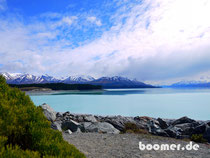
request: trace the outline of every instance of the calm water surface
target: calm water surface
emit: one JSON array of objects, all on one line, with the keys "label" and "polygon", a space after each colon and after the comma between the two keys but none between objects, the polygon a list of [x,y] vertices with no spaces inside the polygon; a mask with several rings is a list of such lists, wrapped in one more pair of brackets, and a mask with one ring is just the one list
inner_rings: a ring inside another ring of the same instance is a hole
[{"label": "calm water surface", "polygon": [[61,91],[46,93],[40,92],[32,93],[28,93],[36,105],[40,105],[46,103],[50,105],[55,111],[64,112],[69,111],[75,113],[81,113],[103,115],[112,115],[135,116],[146,116],[168,118],[178,118],[183,116],[187,116],[194,119],[206,120],[210,120],[210,89],[178,89],[160,88],[155,89],[111,89],[103,91],[85,91],[81,92],[77,91]]}]

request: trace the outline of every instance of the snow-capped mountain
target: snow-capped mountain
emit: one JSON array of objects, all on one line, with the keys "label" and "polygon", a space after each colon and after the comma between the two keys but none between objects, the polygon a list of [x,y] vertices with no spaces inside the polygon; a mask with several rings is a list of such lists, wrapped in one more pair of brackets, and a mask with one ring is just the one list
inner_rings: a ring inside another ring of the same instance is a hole
[{"label": "snow-capped mountain", "polygon": [[182,81],[172,84],[168,86],[163,86],[165,87],[180,88],[209,88],[210,86],[210,82],[206,81],[195,81],[191,80],[193,81]]},{"label": "snow-capped mountain", "polygon": [[137,81],[138,80],[131,80],[127,78],[119,76],[116,76],[112,77],[102,77],[93,81],[87,83],[95,85],[100,85],[104,87],[105,88],[153,88],[153,86],[145,84],[145,83]]},{"label": "snow-capped mountain", "polygon": [[94,78],[90,76],[86,76],[82,75],[83,76],[70,76],[63,80],[63,81],[61,82],[70,84],[77,83],[84,83],[89,82],[95,80]]},{"label": "snow-capped mountain", "polygon": [[53,83],[58,82],[60,81],[55,78],[51,76],[46,75],[38,76],[33,75],[29,74],[13,73],[0,73],[0,74],[4,76],[7,81],[7,83],[12,84],[24,84],[41,83]]},{"label": "snow-capped mountain", "polygon": [[104,87],[105,88],[153,88],[153,86],[140,82],[136,80],[131,80],[127,78],[119,76],[109,77],[103,77],[96,79],[90,76],[69,76],[64,78],[58,79],[54,77],[47,75],[37,76],[29,74],[11,73],[0,73],[0,74],[4,76],[9,84],[29,84],[48,83],[57,83],[76,84],[85,84],[100,85]]}]

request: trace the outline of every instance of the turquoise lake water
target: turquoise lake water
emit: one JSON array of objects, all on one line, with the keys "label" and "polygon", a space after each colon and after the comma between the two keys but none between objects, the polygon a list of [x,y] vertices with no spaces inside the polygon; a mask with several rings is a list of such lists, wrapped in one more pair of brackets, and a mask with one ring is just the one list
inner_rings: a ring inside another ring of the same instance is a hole
[{"label": "turquoise lake water", "polygon": [[135,116],[145,116],[167,118],[178,118],[183,116],[187,116],[194,119],[203,120],[210,120],[210,89],[178,89],[160,88],[155,89],[111,89],[103,91],[85,91],[81,92],[77,91],[62,91],[47,93],[37,93],[39,92],[29,94],[31,98],[36,105],[40,105],[46,103],[50,105],[55,111],[64,112],[69,111],[73,113],[80,113],[102,115],[112,115]]}]

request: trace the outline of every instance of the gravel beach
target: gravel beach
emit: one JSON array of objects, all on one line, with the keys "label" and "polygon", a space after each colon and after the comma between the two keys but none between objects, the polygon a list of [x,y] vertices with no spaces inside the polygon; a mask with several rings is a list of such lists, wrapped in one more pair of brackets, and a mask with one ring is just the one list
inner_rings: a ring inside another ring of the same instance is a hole
[{"label": "gravel beach", "polygon": [[71,134],[63,133],[63,136],[65,140],[74,145],[89,158],[179,158],[210,158],[210,145],[203,144],[199,144],[199,148],[198,151],[193,150],[189,151],[185,150],[176,151],[157,151],[153,150],[149,151],[146,150],[142,151],[139,150],[138,145],[140,141],[145,144],[181,144],[182,147],[186,145],[190,142],[176,139],[156,136],[139,134],[111,134],[89,133],[75,133]]}]

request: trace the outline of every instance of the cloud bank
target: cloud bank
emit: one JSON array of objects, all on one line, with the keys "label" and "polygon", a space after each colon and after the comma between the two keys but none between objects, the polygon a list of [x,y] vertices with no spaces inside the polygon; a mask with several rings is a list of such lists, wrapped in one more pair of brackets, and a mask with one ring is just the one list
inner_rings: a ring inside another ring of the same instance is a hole
[{"label": "cloud bank", "polygon": [[[202,74],[207,76],[210,71],[210,23],[209,19],[210,11],[210,1],[206,0],[144,0],[140,2],[114,1],[102,5],[105,7],[116,6],[113,11],[107,12],[106,18],[102,16],[101,9],[94,11],[92,9],[87,12],[82,12],[72,13],[68,11],[61,13],[44,13],[38,16],[30,17],[30,21],[26,23],[22,15],[6,14],[7,10],[2,11],[4,15],[0,15],[0,71],[17,72],[25,72],[37,74],[46,73],[59,76],[64,75],[72,75],[85,74],[92,75],[96,77],[104,76],[119,75],[135,78],[145,81],[155,82],[198,77]],[[6,1],[0,0],[0,10],[2,10],[1,3]]]}]

